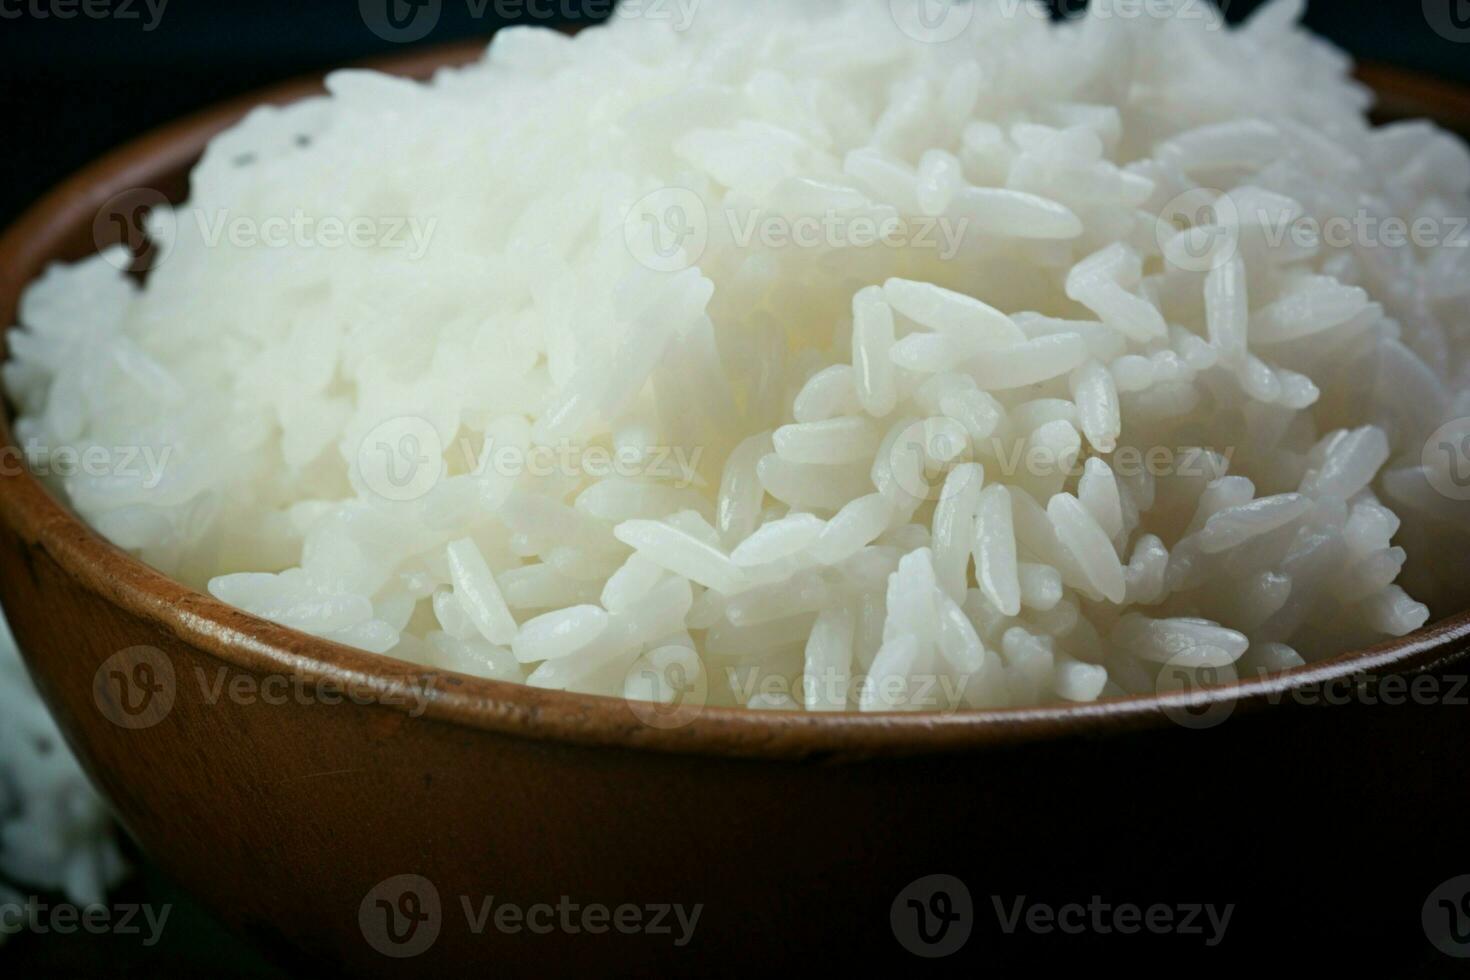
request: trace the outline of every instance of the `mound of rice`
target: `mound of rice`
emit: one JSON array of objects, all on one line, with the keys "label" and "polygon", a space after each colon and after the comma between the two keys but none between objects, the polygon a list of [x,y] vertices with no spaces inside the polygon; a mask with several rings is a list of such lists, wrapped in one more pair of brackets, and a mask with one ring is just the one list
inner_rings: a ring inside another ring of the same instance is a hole
[{"label": "mound of rice", "polygon": [[[1428,123],[1371,128],[1347,58],[1297,28],[1301,2],[1278,0],[1234,30],[1197,2],[1119,6],[1061,25],[1020,0],[956,4],[938,27],[908,2],[704,2],[687,25],[632,8],[573,39],[541,28],[502,31],[481,62],[418,84],[355,70],[330,76],[330,96],[256,113],[214,141],[193,175],[190,203],[150,216],[159,258],[140,288],[118,250],[49,273],[27,292],[4,381],[22,409],[21,440],[115,463],[50,475],[84,518],[141,559],[254,613],[323,637],[428,666],[552,688],[667,701],[697,688],[709,704],[825,710],[988,708],[1119,695],[1285,668],[1415,630],[1463,598],[1467,505],[1444,492],[1425,439],[1470,408],[1464,356],[1470,279],[1464,224],[1470,153]],[[1449,229],[1437,242],[1328,241],[1331,220],[1355,217]]]}]

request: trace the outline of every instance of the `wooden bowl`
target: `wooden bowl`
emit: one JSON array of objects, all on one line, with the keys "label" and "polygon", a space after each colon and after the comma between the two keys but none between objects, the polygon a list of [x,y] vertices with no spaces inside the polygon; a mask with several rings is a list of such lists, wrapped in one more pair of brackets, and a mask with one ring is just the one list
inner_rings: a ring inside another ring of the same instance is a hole
[{"label": "wooden bowl", "polygon": [[[944,965],[1032,965],[1084,955],[1253,957],[1279,943],[1283,929],[1318,962],[1347,950],[1355,963],[1445,963],[1420,926],[1426,899],[1439,883],[1470,869],[1454,846],[1470,802],[1464,679],[1470,615],[1461,615],[1405,640],[1234,687],[1083,705],[949,715],[798,715],[707,709],[651,717],[624,702],[442,674],[328,643],[253,617],[174,582],[109,545],[16,466],[12,447],[0,483],[0,596],[34,678],[83,764],[143,849],[226,921],[276,959],[361,973],[434,972],[483,964],[512,975],[591,968],[627,975],[670,966],[726,974],[774,964],[915,968],[914,909],[899,893],[925,875],[950,875],[967,886],[974,913],[944,939],[969,938]],[[255,103],[291,101],[318,90],[316,81],[285,86],[182,121],[115,152],[58,187],[0,239],[0,321],[14,323],[19,292],[49,262],[92,253],[97,209],[122,190],[150,187],[177,201],[204,143]],[[1004,926],[1018,896],[1051,903],[1234,903],[1226,940],[1211,948],[1195,934],[1075,935]],[[493,909],[562,901],[640,908],[641,932],[569,930],[496,929]],[[457,46],[378,65],[412,77],[474,56],[480,47]],[[1399,80],[1395,100],[1457,107],[1470,120],[1463,93]],[[1434,704],[1396,707],[1386,692],[1406,674],[1435,687]],[[659,904],[703,907],[690,942],[670,914],[652,929]],[[1372,944],[1354,941],[1354,929],[1372,929]],[[0,447],[14,444],[0,419]],[[493,913],[477,932],[487,896]]]}]

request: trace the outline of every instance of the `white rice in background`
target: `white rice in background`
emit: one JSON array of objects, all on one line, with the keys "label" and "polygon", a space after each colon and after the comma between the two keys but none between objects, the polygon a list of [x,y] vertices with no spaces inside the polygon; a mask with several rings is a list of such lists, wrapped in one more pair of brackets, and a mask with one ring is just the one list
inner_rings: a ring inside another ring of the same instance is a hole
[{"label": "white rice in background", "polygon": [[[0,619],[0,904],[24,907],[34,892],[63,894],[68,902],[83,907],[105,901],[107,891],[121,881],[126,867],[113,838],[108,813],[76,763],[29,680],[5,623]],[[0,945],[7,939],[6,926],[15,925],[15,915],[0,924]]]},{"label": "white rice in background", "polygon": [[[1210,681],[1280,669],[1413,631],[1465,599],[1466,505],[1435,492],[1421,461],[1427,436],[1444,421],[1469,414],[1470,249],[1273,242],[1276,222],[1366,214],[1443,222],[1466,212],[1470,153],[1428,123],[1371,128],[1345,56],[1296,28],[1301,3],[1278,0],[1235,31],[1192,2],[1170,17],[1092,17],[1060,27],[1015,2],[975,2],[959,38],[932,44],[888,2],[704,2],[688,27],[625,16],[571,39],[542,29],[501,32],[484,61],[421,85],[354,70],[329,77],[330,97],[257,112],[214,142],[193,175],[190,205],[152,220],[171,246],[141,290],[115,270],[116,253],[52,270],[26,294],[4,381],[23,411],[18,436],[45,447],[142,447],[167,463],[158,482],[139,466],[57,480],[83,517],[140,558],[247,610],[314,634],[423,665],[567,690],[663,699],[698,683],[712,704],[820,710],[1013,706],[1156,691],[1166,663]],[[257,223],[295,216],[416,220],[422,242],[334,248],[307,239],[268,247],[209,236],[223,216]],[[743,231],[806,218],[823,231],[802,246]],[[909,221],[904,242],[859,242],[861,221]],[[513,461],[533,446],[553,448],[555,465],[519,472]],[[615,449],[636,473],[610,476],[589,464]]]}]

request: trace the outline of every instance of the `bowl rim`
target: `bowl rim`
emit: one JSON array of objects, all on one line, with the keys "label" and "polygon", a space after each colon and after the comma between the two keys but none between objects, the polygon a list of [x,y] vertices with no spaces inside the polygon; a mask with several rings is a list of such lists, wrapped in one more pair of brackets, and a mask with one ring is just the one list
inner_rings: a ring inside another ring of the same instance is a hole
[{"label": "bowl rim", "polygon": [[[349,647],[268,622],[176,581],[106,541],[52,495],[25,466],[0,472],[0,519],[28,547],[40,547],[80,586],[229,667],[262,675],[282,675],[359,694],[362,701],[457,726],[526,739],[657,752],[744,758],[830,761],[967,753],[1050,739],[1087,738],[1177,727],[1176,718],[1213,709],[1248,714],[1294,702],[1294,693],[1365,681],[1373,676],[1439,670],[1470,655],[1470,610],[1413,634],[1279,674],[1201,690],[1121,697],[1092,702],[980,711],[855,713],[773,712],[703,706],[677,728],[646,725],[622,698],[555,691],[426,668]],[[26,285],[51,261],[67,233],[91,223],[100,205],[123,190],[147,187],[156,176],[193,164],[207,141],[259,104],[283,104],[322,92],[320,75],[272,86],[185,117],[118,148],[71,176],[36,202],[0,238],[0,363],[8,359],[7,333],[17,321],[19,297]],[[486,46],[478,41],[425,48],[395,57],[365,61],[362,66],[418,78],[473,60]],[[1464,106],[1463,89],[1411,75],[1421,92],[1441,90]],[[0,412],[0,452],[17,452],[7,409]]]}]

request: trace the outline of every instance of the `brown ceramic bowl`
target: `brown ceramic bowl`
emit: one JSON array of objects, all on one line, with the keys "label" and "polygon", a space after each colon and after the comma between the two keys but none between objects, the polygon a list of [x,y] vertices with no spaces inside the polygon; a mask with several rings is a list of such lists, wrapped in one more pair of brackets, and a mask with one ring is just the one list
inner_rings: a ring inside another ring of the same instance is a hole
[{"label": "brown ceramic bowl", "polygon": [[[422,670],[277,627],[182,586],[117,550],[77,519],[30,475],[9,464],[0,478],[0,596],[33,675],[84,765],[148,855],[270,957],[359,973],[422,972],[486,965],[509,975],[593,969],[627,975],[665,968],[741,974],[762,966],[1032,966],[1081,954],[1138,961],[1144,955],[1281,958],[1280,936],[1319,963],[1345,952],[1357,963],[1446,964],[1420,925],[1426,899],[1440,882],[1470,870],[1458,830],[1470,805],[1470,716],[1462,690],[1470,615],[1460,615],[1407,640],[1231,688],[1086,705],[952,715],[822,716],[707,710],[649,724],[621,700],[565,694]],[[0,322],[14,323],[19,292],[49,262],[94,252],[94,217],[120,191],[148,187],[178,200],[204,143],[254,103],[292,101],[315,90],[316,82],[293,84],[192,117],[111,154],[46,196],[0,240]],[[1003,924],[1015,900],[1088,903],[1096,895],[1106,902],[1235,904],[1226,941],[1211,947],[1195,934],[1075,936]],[[485,897],[501,904],[703,905],[691,942],[652,928],[633,934],[474,928]],[[916,959],[901,942],[917,919],[899,893],[918,878],[942,873],[963,880],[973,901],[972,935],[947,960]],[[1470,97],[1426,82],[1377,73],[1396,111],[1425,111],[1464,125]],[[418,77],[477,52],[463,46],[402,59],[385,67]],[[1392,692],[1405,675],[1416,675],[1433,703],[1401,708]],[[0,419],[0,447],[13,439]]]}]

